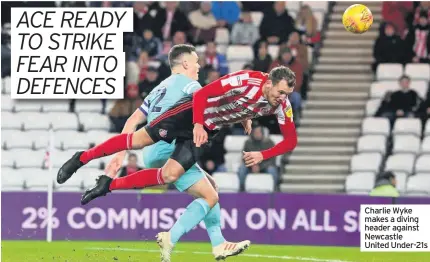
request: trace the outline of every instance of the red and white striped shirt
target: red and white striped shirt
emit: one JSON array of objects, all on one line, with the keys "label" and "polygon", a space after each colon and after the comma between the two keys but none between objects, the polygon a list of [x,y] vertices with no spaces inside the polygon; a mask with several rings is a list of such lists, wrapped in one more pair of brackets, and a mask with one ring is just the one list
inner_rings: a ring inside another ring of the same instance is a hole
[{"label": "red and white striped shirt", "polygon": [[268,74],[257,71],[242,70],[227,75],[202,88],[194,93],[193,104],[193,123],[199,123],[206,126],[210,130],[218,129],[223,126],[242,122],[249,119],[276,114],[284,140],[270,149],[263,151],[263,158],[267,159],[287,152],[293,150],[297,142],[297,138],[295,128],[292,117],[292,109],[288,100],[276,107],[271,106],[267,100],[263,95],[262,88],[268,78]]}]

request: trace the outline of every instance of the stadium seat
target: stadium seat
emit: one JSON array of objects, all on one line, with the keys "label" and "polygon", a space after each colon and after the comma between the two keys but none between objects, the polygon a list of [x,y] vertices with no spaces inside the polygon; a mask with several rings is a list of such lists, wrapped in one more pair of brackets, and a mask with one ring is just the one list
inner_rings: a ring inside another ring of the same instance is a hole
[{"label": "stadium seat", "polygon": [[53,167],[55,168],[59,168],[67,161],[71,158],[76,151],[69,151],[55,150],[52,154],[52,159]]},{"label": "stadium seat", "polygon": [[87,134],[83,132],[71,131],[65,131],[63,132],[56,132],[56,137],[61,141],[62,147],[60,147],[66,150],[69,149],[84,150],[88,149],[90,143]]},{"label": "stadium seat", "polygon": [[414,164],[415,160],[415,155],[413,154],[396,154],[388,157],[385,167],[384,171],[400,172],[404,172],[408,174],[409,175],[413,173]]},{"label": "stadium seat", "polygon": [[45,112],[69,112],[70,105],[70,101],[68,100],[49,100],[45,102],[44,102],[42,106],[42,111]]},{"label": "stadium seat", "polygon": [[[217,48],[217,52],[218,52],[225,55],[227,51],[228,45],[218,44],[216,48]],[[206,47],[205,45],[201,45],[196,47],[196,52],[200,54],[202,54],[206,51]],[[106,112],[109,112],[110,109],[106,109]],[[107,101],[109,101],[108,99]]]},{"label": "stadium seat", "polygon": [[[50,139],[48,130],[32,130],[24,132],[29,136],[33,137],[34,147],[36,149],[45,149],[49,146],[48,145]],[[55,131],[54,134],[54,145],[56,145],[58,141],[57,142],[55,135]]]},{"label": "stadium seat", "polygon": [[415,167],[414,170],[415,173],[430,173],[430,155],[426,154],[427,155],[422,155],[418,157],[415,163]]},{"label": "stadium seat", "polygon": [[9,94],[11,93],[11,78],[9,77],[4,77],[6,78],[2,78],[2,93]]},{"label": "stadium seat", "polygon": [[217,52],[221,54],[226,55],[227,53],[228,45],[222,44],[218,44],[217,47]]},{"label": "stadium seat", "polygon": [[406,190],[408,194],[421,195],[421,194],[426,195],[430,194],[430,175],[415,174],[414,176],[409,177],[408,181],[407,182],[407,186]]},{"label": "stadium seat", "polygon": [[268,52],[272,58],[274,60],[278,58],[279,54],[279,45],[269,45],[268,48]]},{"label": "stadium seat", "polygon": [[365,110],[366,112],[366,116],[371,117],[375,115],[380,105],[381,101],[380,99],[371,99],[366,102],[366,106]]},{"label": "stadium seat", "polygon": [[12,111],[14,107],[14,101],[11,99],[10,95],[2,95],[1,98],[1,110],[4,111]]},{"label": "stadium seat", "polygon": [[78,171],[84,175],[82,175],[83,181],[83,187],[86,189],[94,186],[96,182],[96,178],[104,173],[103,171],[95,168],[90,168],[86,166],[81,169]]},{"label": "stadium seat", "polygon": [[386,118],[368,117],[363,120],[362,125],[361,131],[363,135],[380,135],[389,136],[390,132],[390,124],[388,119]]},{"label": "stadium seat", "polygon": [[13,149],[15,150],[10,150],[12,154],[17,168],[35,168],[42,169],[46,152],[46,151],[41,149],[41,150],[18,149]]},{"label": "stadium seat", "polygon": [[23,190],[24,186],[24,177],[22,171],[21,171],[17,169],[7,168],[6,167],[1,169],[2,173],[1,178],[1,187],[2,191],[19,191]]},{"label": "stadium seat", "polygon": [[196,46],[196,52],[199,54],[203,54],[206,50],[206,46],[204,45],[200,45]]},{"label": "stadium seat", "polygon": [[86,131],[87,138],[88,136],[88,141],[91,143],[97,144],[101,143],[115,135],[117,134],[115,133],[109,133],[108,131],[102,130],[91,130],[87,132]]},{"label": "stadium seat", "polygon": [[307,45],[308,60],[309,63],[312,63],[313,61],[313,53],[314,49],[312,47],[308,46]]},{"label": "stadium seat", "polygon": [[415,81],[411,81],[410,86],[410,88],[416,91],[421,98],[421,99],[425,100],[427,97],[428,87],[429,83],[425,81],[421,80],[417,80]]},{"label": "stadium seat", "polygon": [[253,51],[251,47],[250,46],[236,45],[230,45],[227,50],[227,57],[228,61],[242,61],[245,63],[248,61],[252,60],[253,55]]},{"label": "stadium seat", "polygon": [[216,29],[215,38],[215,42],[218,44],[229,44],[230,40],[230,38],[228,29],[224,28],[218,28]]},{"label": "stadium seat", "polygon": [[358,172],[371,172],[378,173],[380,170],[382,162],[382,155],[378,153],[359,153],[361,154],[357,154],[353,155],[350,161],[350,171],[351,173]]},{"label": "stadium seat", "polygon": [[111,111],[115,104],[115,102],[118,100],[112,99],[108,99],[110,100],[106,100],[106,111],[104,112],[109,113]]},{"label": "stadium seat", "polygon": [[345,191],[349,194],[363,194],[368,193],[373,189],[375,182],[375,173],[369,172],[357,172],[351,174],[346,177],[345,186]]},{"label": "stadium seat", "polygon": [[392,154],[403,153],[407,153],[418,154],[420,150],[420,146],[421,142],[419,138],[413,135],[395,135],[393,141],[394,143],[392,152],[394,153]]},{"label": "stadium seat", "polygon": [[80,99],[76,100],[75,108],[75,112],[79,113],[82,112],[87,112],[102,113],[102,107],[103,107],[102,103],[100,99],[95,100],[93,99]]},{"label": "stadium seat", "polygon": [[244,61],[230,61],[228,62],[229,72],[233,72],[237,71],[242,70],[244,66],[247,63]]},{"label": "stadium seat", "polygon": [[242,153],[232,152],[234,153],[226,153],[224,157],[225,157],[225,164],[228,171],[229,172],[237,172],[239,168],[242,163]]},{"label": "stadium seat", "polygon": [[293,19],[296,19],[297,18],[297,14],[298,12],[297,11],[293,11],[289,10],[288,13]]},{"label": "stadium seat", "polygon": [[430,154],[430,136],[426,136],[423,140],[421,144],[421,148],[420,153],[423,154]]},{"label": "stadium seat", "polygon": [[[317,23],[317,31],[321,31],[323,27],[324,23],[324,19],[325,13],[320,11],[314,11],[314,13],[313,13]],[[323,3],[322,1],[321,3]]]},{"label": "stadium seat", "polygon": [[259,27],[263,18],[263,12],[251,12],[251,17],[252,21],[255,26]]},{"label": "stadium seat", "polygon": [[1,115],[1,129],[11,129],[18,130],[22,129],[23,125],[21,121],[23,119],[18,118],[16,114],[9,112],[3,112],[2,110]]},{"label": "stadium seat", "polygon": [[394,135],[407,134],[414,135],[418,137],[421,137],[422,123],[420,119],[414,118],[400,118],[396,120],[396,121],[393,128],[393,133]]},{"label": "stadium seat", "polygon": [[273,176],[269,174],[262,174],[250,173],[246,176],[245,183],[245,191],[251,193],[269,193],[274,192],[274,183]]},{"label": "stadium seat", "polygon": [[47,113],[47,118],[51,119],[54,130],[78,130],[79,125],[78,118],[75,113],[57,112],[49,112],[51,113]]},{"label": "stadium seat", "polygon": [[402,64],[390,63],[385,63],[383,64],[379,64],[377,68],[376,75],[376,77],[378,81],[385,80],[398,80],[399,78],[403,73],[403,66]]},{"label": "stadium seat", "polygon": [[249,139],[249,136],[244,136],[246,135],[241,136],[235,135],[227,135],[224,141],[224,147],[227,152],[242,152],[243,149],[246,141],[247,140]]},{"label": "stadium seat", "polygon": [[15,157],[13,152],[9,150],[2,150],[1,155],[1,164],[2,168],[5,167],[11,167],[11,168],[15,166]]},{"label": "stadium seat", "polygon": [[430,65],[425,63],[410,63],[405,65],[405,74],[409,76],[411,79],[412,80],[421,80],[430,81]]},{"label": "stadium seat", "polygon": [[83,123],[84,129],[85,131],[94,130],[104,130],[109,131],[111,123],[107,115],[96,113],[95,113],[84,112],[79,114],[79,120],[82,125]]},{"label": "stadium seat", "polygon": [[2,133],[2,144],[5,148],[9,149],[20,148],[32,149],[33,147],[33,142],[35,138],[35,137],[30,136],[29,137],[28,132],[17,131],[13,130],[4,130]]},{"label": "stadium seat", "polygon": [[397,81],[376,81],[371,84],[370,91],[370,97],[373,98],[383,98],[387,92],[393,92],[399,89],[399,85]]},{"label": "stadium seat", "polygon": [[16,113],[15,115],[16,119],[21,121],[23,126],[25,130],[48,130],[51,126],[51,117],[44,114],[36,112],[22,112],[20,113]]},{"label": "stadium seat", "polygon": [[396,182],[396,187],[402,195],[405,191],[406,193],[406,187],[408,176],[408,174],[404,172],[393,172],[395,176]]},{"label": "stadium seat", "polygon": [[[323,13],[327,12],[328,8],[328,2],[322,1],[304,1],[303,0],[302,5],[306,5],[310,6],[313,12],[318,11],[323,12]],[[288,2],[288,6],[290,3],[291,2]]]},{"label": "stadium seat", "polygon": [[39,100],[14,100],[14,111],[17,112],[41,112],[42,108],[42,104],[43,102]]},{"label": "stadium seat", "polygon": [[424,133],[424,136],[430,136],[430,121],[426,121]]},{"label": "stadium seat", "polygon": [[240,184],[238,176],[236,173],[229,173],[217,172],[213,174],[213,178],[216,182],[219,188],[219,192],[224,193],[230,192],[232,193],[239,192],[240,188]]},{"label": "stadium seat", "polygon": [[50,171],[45,169],[29,168],[24,168],[26,169],[22,169],[23,174],[25,178],[25,183],[28,190],[33,191],[46,191],[50,182],[49,180],[52,179],[53,181],[53,186],[55,179],[56,175],[54,171],[48,172]]},{"label": "stadium seat", "polygon": [[362,136],[358,139],[357,146],[357,153],[371,153],[375,152],[380,154],[385,155],[387,146],[386,141],[386,137],[383,135],[364,135],[366,136]]},{"label": "stadium seat", "polygon": [[9,130],[3,130],[1,135],[1,140],[2,146],[1,144],[2,149],[5,149],[9,138],[14,134],[18,132],[19,134],[19,131]]},{"label": "stadium seat", "polygon": [[288,1],[285,6],[288,11],[289,13],[289,11],[293,11],[298,12],[300,9],[300,2],[298,1]]}]

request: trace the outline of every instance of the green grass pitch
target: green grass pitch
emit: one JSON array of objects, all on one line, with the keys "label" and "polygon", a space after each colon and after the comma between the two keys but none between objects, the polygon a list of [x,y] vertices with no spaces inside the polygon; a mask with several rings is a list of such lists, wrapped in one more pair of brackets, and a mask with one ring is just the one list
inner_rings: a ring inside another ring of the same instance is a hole
[{"label": "green grass pitch", "polygon": [[[61,241],[49,243],[41,241],[2,241],[2,262],[34,262],[45,261],[72,262],[95,261],[100,262],[104,261],[151,262],[160,261],[157,243],[153,242],[123,242]],[[230,257],[225,261],[238,262],[269,262],[282,261],[289,262],[293,261],[302,262],[395,262],[430,262],[430,253],[395,252],[367,253],[360,252],[359,248],[333,247],[289,246],[263,245],[251,244],[250,248],[237,257]],[[176,246],[171,262],[189,262],[216,261],[211,253],[211,247],[209,243],[180,243]]]}]

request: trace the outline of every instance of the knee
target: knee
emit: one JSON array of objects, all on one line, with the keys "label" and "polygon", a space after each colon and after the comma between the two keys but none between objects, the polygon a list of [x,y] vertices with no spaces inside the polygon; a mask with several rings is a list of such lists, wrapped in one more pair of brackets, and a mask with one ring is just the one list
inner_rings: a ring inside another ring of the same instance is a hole
[{"label": "knee", "polygon": [[184,172],[180,172],[184,170],[178,170],[174,168],[169,167],[165,165],[165,166],[162,167],[162,177],[165,183],[173,183],[177,181],[182,174]]},{"label": "knee", "polygon": [[177,181],[179,177],[179,174],[176,173],[168,170],[164,170],[163,168],[162,172],[162,176],[165,183],[173,183]]}]

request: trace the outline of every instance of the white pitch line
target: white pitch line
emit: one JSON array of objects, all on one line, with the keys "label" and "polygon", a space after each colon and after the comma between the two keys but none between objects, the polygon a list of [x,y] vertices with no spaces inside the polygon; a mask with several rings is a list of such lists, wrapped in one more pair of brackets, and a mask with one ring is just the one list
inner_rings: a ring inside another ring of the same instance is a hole
[{"label": "white pitch line", "polygon": [[[340,260],[326,259],[322,259],[310,257],[285,256],[264,255],[260,254],[241,254],[238,256],[245,257],[249,257],[266,258],[270,259],[293,260],[303,261],[316,262],[352,262],[354,261]],[[84,248],[87,250],[110,251],[120,251],[139,252],[154,253],[158,253],[161,251],[157,250],[144,249],[132,248],[105,248],[95,247],[92,247],[88,248]],[[202,255],[213,255],[212,253],[208,252],[193,252],[177,251],[173,251],[176,253],[188,253]]]}]

